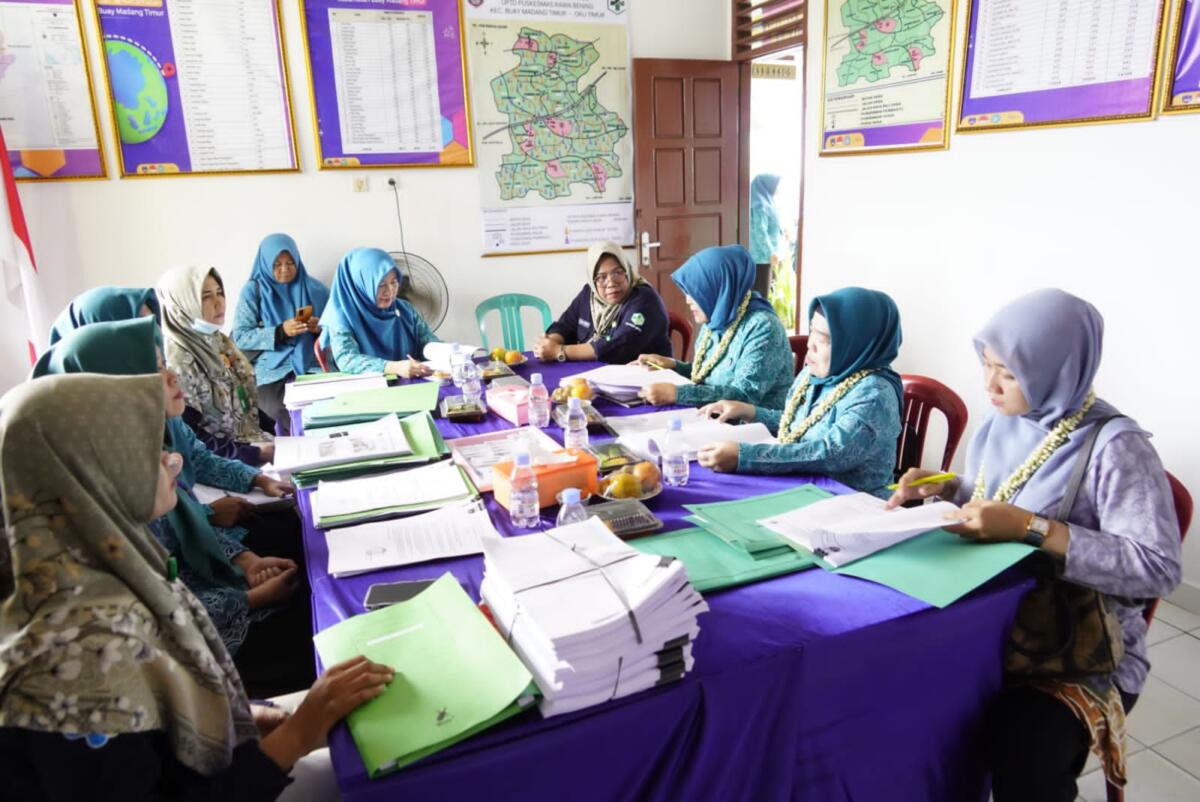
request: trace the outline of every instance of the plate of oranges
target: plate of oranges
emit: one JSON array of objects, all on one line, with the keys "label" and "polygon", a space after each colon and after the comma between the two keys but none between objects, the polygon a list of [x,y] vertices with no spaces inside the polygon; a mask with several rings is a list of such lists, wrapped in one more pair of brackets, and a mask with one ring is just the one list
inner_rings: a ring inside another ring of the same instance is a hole
[{"label": "plate of oranges", "polygon": [[654,462],[644,461],[631,466],[626,466],[606,476],[600,480],[598,492],[602,497],[611,500],[633,499],[643,501],[659,495],[662,491],[661,474]]},{"label": "plate of oranges", "polygon": [[503,363],[509,366],[514,366],[523,364],[527,361],[527,357],[521,352],[516,350],[507,350],[502,347],[495,347],[489,353],[489,357],[491,361]]}]

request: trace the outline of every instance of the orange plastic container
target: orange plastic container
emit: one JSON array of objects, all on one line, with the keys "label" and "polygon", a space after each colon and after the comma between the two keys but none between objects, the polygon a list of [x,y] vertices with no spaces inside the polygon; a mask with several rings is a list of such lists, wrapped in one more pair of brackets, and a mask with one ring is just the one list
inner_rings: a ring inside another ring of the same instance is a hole
[{"label": "orange plastic container", "polygon": [[[558,492],[571,487],[580,489],[582,495],[598,493],[598,462],[591,453],[575,449],[564,449],[553,453],[558,454],[568,453],[575,457],[574,461],[552,464],[532,465],[533,470],[538,482],[539,506],[543,508],[556,505]],[[510,460],[493,465],[493,490],[496,501],[506,508],[510,508],[511,478],[514,462]]]}]

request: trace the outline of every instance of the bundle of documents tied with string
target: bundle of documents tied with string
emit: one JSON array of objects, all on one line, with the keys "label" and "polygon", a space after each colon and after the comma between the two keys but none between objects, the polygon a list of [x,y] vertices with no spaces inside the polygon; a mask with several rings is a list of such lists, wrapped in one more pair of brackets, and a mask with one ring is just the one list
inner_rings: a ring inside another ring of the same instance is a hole
[{"label": "bundle of documents tied with string", "polygon": [[697,617],[709,608],[690,583],[683,563],[672,558],[643,554],[621,541],[595,517],[585,521],[520,538],[484,538],[484,576],[480,591],[502,633],[532,673],[543,698],[539,709],[547,717],[577,710],[677,680],[693,667],[692,644],[699,632]]},{"label": "bundle of documents tied with string", "polygon": [[275,468],[299,487],[312,486],[323,480],[343,479],[440,460],[450,453],[429,412],[421,412],[401,419],[393,415],[387,415],[367,423],[344,425],[308,431],[302,436],[284,436],[275,439]]}]

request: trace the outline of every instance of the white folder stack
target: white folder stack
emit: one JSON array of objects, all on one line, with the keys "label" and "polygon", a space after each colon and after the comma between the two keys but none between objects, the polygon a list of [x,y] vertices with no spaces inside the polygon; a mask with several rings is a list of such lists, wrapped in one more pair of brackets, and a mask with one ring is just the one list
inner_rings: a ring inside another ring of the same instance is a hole
[{"label": "white folder stack", "polygon": [[485,570],[480,592],[502,632],[530,670],[543,694],[540,710],[547,717],[580,709],[677,680],[693,667],[691,643],[699,633],[697,617],[709,607],[691,585],[681,561],[641,553],[622,542],[595,517],[585,521],[521,538],[484,538]]},{"label": "white folder stack", "polygon": [[677,387],[693,384],[691,380],[672,370],[652,369],[643,365],[625,365],[613,364],[599,367],[567,378],[585,378],[601,393],[618,402],[627,403],[636,400],[640,391],[648,385],[658,383],[668,383]]}]

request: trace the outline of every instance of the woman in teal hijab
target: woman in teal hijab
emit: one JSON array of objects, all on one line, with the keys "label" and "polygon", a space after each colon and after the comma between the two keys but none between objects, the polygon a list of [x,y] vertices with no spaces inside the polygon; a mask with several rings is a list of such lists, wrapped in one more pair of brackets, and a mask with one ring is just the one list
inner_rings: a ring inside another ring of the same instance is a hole
[{"label": "woman in teal hijab", "polygon": [[690,363],[654,354],[642,354],[640,363],[671,369],[693,380],[693,384],[679,387],[665,382],[648,385],[642,392],[642,397],[653,405],[676,404],[698,406],[724,399],[731,399],[771,407],[782,406],[792,372],[792,358],[786,332],[779,318],[767,301],[753,289],[756,269],[748,251],[740,245],[706,248],[688,259],[671,277],[682,292],[695,320],[701,327],[696,346],[694,361]]},{"label": "woman in teal hijab", "polygon": [[750,253],[756,265],[770,265],[772,256],[780,252],[784,236],[774,198],[781,180],[780,176],[768,173],[757,175],[752,181],[750,188]]},{"label": "woman in teal hijab", "polygon": [[881,292],[852,286],[815,298],[810,306],[810,332],[804,370],[796,377],[783,409],[724,400],[701,410],[721,420],[762,421],[779,439],[778,444],[740,444],[728,442],[710,444],[699,451],[698,463],[713,470],[746,473],[813,473],[826,475],[858,490],[888,498],[896,457],[896,443],[900,432],[903,391],[901,378],[891,367],[902,340],[899,312],[892,298]]},{"label": "woman in teal hijab", "polygon": [[100,286],[87,291],[73,300],[57,317],[49,333],[49,342],[52,346],[71,331],[93,323],[126,320],[146,316],[153,316],[157,322],[161,320],[159,304],[153,288],[127,288],[111,286]]}]

